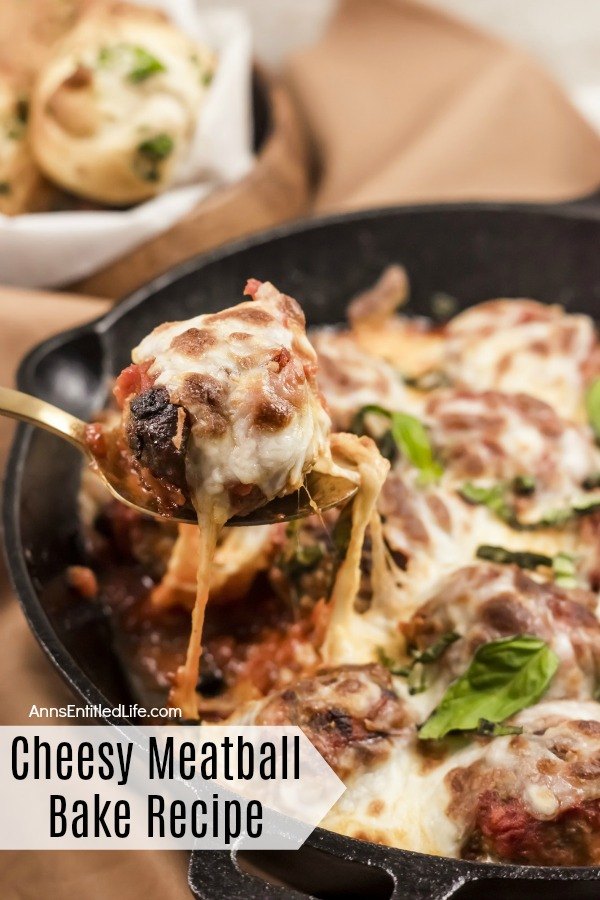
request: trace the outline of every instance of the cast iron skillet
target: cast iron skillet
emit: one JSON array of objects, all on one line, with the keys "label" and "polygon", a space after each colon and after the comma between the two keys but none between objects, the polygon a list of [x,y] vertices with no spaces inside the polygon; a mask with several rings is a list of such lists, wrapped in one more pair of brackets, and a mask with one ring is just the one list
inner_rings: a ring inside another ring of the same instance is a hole
[{"label": "cast iron skillet", "polygon": [[[103,405],[111,378],[128,362],[130,348],[157,323],[216,310],[237,301],[247,276],[270,280],[301,301],[311,325],[341,321],[348,297],[372,284],[387,263],[398,261],[408,266],[412,287],[411,310],[427,314],[437,291],[452,294],[463,308],[479,300],[500,296],[527,296],[561,303],[569,310],[596,314],[600,306],[600,212],[584,203],[558,207],[463,205],[385,209],[301,223],[212,252],[168,274],[137,292],[100,320],[49,340],[31,352],[19,368],[18,386],[86,418]],[[190,884],[196,896],[209,900],[315,897],[414,900],[528,898],[542,881],[544,900],[576,900],[600,897],[600,868],[545,868],[474,864],[426,856],[344,838],[317,829],[304,847],[297,852],[246,853],[237,858],[225,852],[193,853],[190,868]],[[68,445],[43,432],[20,427],[13,446],[7,472],[4,499],[5,540],[11,575],[27,618],[41,645],[76,693],[87,702],[109,705],[132,700],[110,645],[108,626],[93,605],[70,601],[61,576],[65,567],[80,560],[76,508],[81,458]],[[258,868],[269,875],[269,883],[251,872]]]}]

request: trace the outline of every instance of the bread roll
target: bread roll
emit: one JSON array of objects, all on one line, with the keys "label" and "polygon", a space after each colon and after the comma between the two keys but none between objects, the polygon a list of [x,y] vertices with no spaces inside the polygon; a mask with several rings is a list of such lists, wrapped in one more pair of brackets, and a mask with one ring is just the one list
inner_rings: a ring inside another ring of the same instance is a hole
[{"label": "bread roll", "polygon": [[214,65],[213,55],[187,38],[156,11],[116,2],[92,7],[57,47],[36,81],[31,104],[31,142],[36,159],[46,175],[71,192],[107,205],[124,206],[152,197],[170,185],[181,161],[187,154]]},{"label": "bread roll", "polygon": [[15,79],[8,73],[0,70],[0,214],[13,215],[47,209],[52,203],[52,189],[44,179],[33,158],[28,141],[28,105],[25,96],[17,88]]},{"label": "bread roll", "polygon": [[29,91],[32,83],[37,74],[44,66],[54,46],[75,24],[79,17],[95,0],[0,0],[0,61],[17,78],[20,88]]}]

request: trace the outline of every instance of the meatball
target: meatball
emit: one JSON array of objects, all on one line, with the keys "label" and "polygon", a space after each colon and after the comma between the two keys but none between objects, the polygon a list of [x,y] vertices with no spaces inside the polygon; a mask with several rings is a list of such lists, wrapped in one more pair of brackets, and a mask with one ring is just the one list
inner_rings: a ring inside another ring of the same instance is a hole
[{"label": "meatball", "polygon": [[46,64],[37,75],[32,95],[30,140],[37,163],[50,179],[74,194],[110,206],[128,206],[155,196],[175,181],[187,159],[206,94],[205,79],[210,80],[215,65],[212,53],[173,26],[161,12],[118,1],[90,4],[73,28],[53,47]]},{"label": "meatball", "polygon": [[349,665],[323,670],[311,677],[304,678],[288,688],[272,695],[249,710],[250,720],[244,718],[245,723],[264,725],[298,725],[343,781],[386,759],[391,751],[391,737],[414,726],[414,718],[404,703],[394,692],[390,675],[383,667],[376,665],[353,666]]},{"label": "meatball", "polygon": [[319,384],[324,394],[335,429],[348,430],[356,412],[366,405],[378,404],[390,409],[404,409],[407,403],[407,393],[399,376],[389,363],[363,350],[353,336],[347,332],[324,328],[311,333],[311,341],[317,353],[319,368]]},{"label": "meatball", "polygon": [[444,367],[451,380],[458,385],[478,390],[495,389],[510,392],[520,392],[526,383],[528,393],[555,406],[567,417],[580,416],[583,388],[597,354],[597,340],[592,320],[588,316],[567,314],[561,307],[548,305],[527,299],[499,299],[477,305],[459,314],[447,325]]},{"label": "meatball", "polygon": [[535,635],[546,641],[559,657],[560,665],[547,693],[550,697],[589,699],[593,697],[600,672],[600,624],[592,611],[596,602],[594,595],[581,589],[563,589],[552,583],[535,581],[515,566],[480,564],[459,569],[443,581],[434,595],[402,626],[408,643],[422,650],[436,642],[443,633],[456,632],[461,636],[445,652],[437,665],[439,679],[451,681],[465,671],[478,647],[486,642],[518,634]]},{"label": "meatball", "polygon": [[469,765],[452,769],[445,777],[451,797],[446,814],[464,829],[461,854],[465,859],[490,859],[536,865],[597,865],[600,861],[600,704],[560,702],[539,705],[518,716],[515,721],[523,727],[523,734],[495,739],[487,745],[478,759]]}]

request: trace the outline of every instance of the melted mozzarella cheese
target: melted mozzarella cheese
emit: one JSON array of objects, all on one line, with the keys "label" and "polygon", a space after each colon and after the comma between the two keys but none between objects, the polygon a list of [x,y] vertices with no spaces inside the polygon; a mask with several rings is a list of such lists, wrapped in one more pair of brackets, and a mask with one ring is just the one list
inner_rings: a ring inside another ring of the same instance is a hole
[{"label": "melted mozzarella cheese", "polygon": [[448,325],[445,349],[445,369],[456,382],[481,390],[492,388],[515,393],[525,390],[530,394],[551,404],[566,417],[581,417],[581,396],[584,383],[583,369],[596,344],[594,325],[589,317],[581,315],[568,315],[559,306],[548,306],[529,300],[496,300],[473,307],[454,318]]},{"label": "melted mozzarella cheese", "polygon": [[319,382],[336,427],[343,429],[349,428],[354,414],[364,406],[377,404],[391,410],[399,410],[411,407],[410,392],[406,390],[398,373],[388,362],[361,349],[352,334],[331,328],[324,328],[311,332],[311,340],[319,358]]},{"label": "melted mozzarella cheese", "polygon": [[446,774],[457,766],[466,766],[477,760],[482,752],[480,746],[471,746],[449,753],[442,762],[432,764],[420,752],[417,739],[394,738],[391,755],[370,772],[362,773],[348,781],[346,791],[321,823],[326,829],[412,851],[444,856],[458,856],[463,830],[445,813],[451,798],[446,782]]},{"label": "melted mozzarella cheese", "polygon": [[374,443],[368,438],[360,438],[350,434],[335,435],[333,448],[346,464],[356,467],[359,477],[359,489],[353,501],[351,530],[348,548],[336,575],[330,601],[332,611],[325,639],[321,651],[323,660],[330,665],[339,665],[348,660],[355,662],[356,641],[353,637],[351,623],[356,620],[354,606],[360,584],[360,564],[366,529],[369,523],[377,516],[376,505],[381,488],[389,469],[389,463],[381,457]]},{"label": "melted mozzarella cheese", "polygon": [[[251,586],[257,574],[267,568],[272,554],[274,533],[272,525],[224,529],[216,549],[210,572],[210,601],[220,603],[242,598]],[[197,591],[197,572],[199,548],[199,532],[197,526],[181,524],[178,531],[178,536],[168,561],[167,570],[158,585],[152,590],[151,601],[156,608],[166,608],[174,606],[193,608]]]},{"label": "melted mozzarella cheese", "polygon": [[[305,474],[321,456],[327,456],[330,421],[318,395],[311,369],[316,367],[316,356],[306,337],[299,308],[288,309],[291,301],[267,282],[256,289],[256,299],[216,315],[204,314],[185,321],[158,326],[132,353],[137,364],[151,362],[149,373],[158,385],[166,388],[173,402],[180,402],[192,416],[192,440],[189,449],[188,475],[195,484],[202,485],[204,493],[218,501],[231,484],[256,485],[267,499],[299,489]],[[206,428],[206,392],[220,419],[219,428]],[[284,414],[279,427],[261,420],[265,406],[277,416],[283,403]],[[286,354],[280,371],[277,360],[282,351]]]}]

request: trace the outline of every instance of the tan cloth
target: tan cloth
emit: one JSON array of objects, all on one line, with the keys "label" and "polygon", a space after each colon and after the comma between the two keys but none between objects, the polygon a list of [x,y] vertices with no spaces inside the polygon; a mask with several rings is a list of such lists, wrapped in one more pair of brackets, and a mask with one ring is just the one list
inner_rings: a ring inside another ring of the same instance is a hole
[{"label": "tan cloth", "polygon": [[320,210],[451,199],[559,200],[592,192],[600,182],[600,141],[547,74],[523,53],[421,4],[396,0],[345,0],[324,39],[316,46],[296,56],[289,66],[290,80],[303,109],[323,164],[316,206]]},{"label": "tan cloth", "polygon": [[[590,193],[600,182],[600,142],[545,73],[521,54],[448,18],[413,3],[390,0],[345,0],[320,45],[296,55],[287,72],[313,136],[322,169],[316,204],[318,210],[449,198],[561,199]],[[178,899],[188,896],[185,853],[0,853],[0,895],[3,900],[83,900]],[[3,575],[0,579],[0,723],[26,722],[30,705],[63,705],[70,695],[36,645]],[[0,296],[0,383],[10,384],[17,361],[29,347],[47,335],[98,315],[108,305],[100,301],[55,295],[52,299],[8,290]],[[0,425],[0,455],[6,454],[11,428]]]}]

